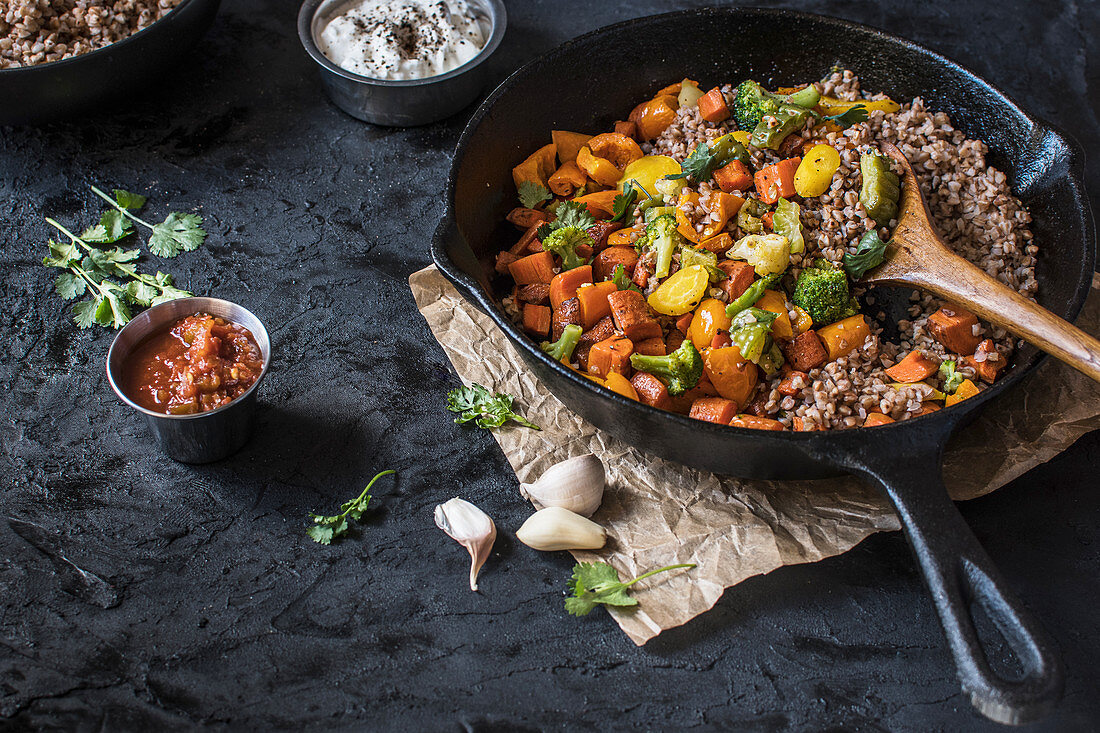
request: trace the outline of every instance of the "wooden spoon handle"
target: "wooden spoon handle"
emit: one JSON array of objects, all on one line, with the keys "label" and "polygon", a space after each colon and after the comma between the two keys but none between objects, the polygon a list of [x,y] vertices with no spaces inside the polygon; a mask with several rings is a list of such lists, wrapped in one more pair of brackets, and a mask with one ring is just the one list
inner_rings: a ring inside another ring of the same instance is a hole
[{"label": "wooden spoon handle", "polygon": [[922,258],[922,268],[911,275],[911,283],[925,289],[944,299],[958,304],[972,311],[981,319],[996,324],[1082,372],[1095,380],[1100,381],[1100,341],[1021,295],[963,258],[945,251],[943,256],[932,258]]}]

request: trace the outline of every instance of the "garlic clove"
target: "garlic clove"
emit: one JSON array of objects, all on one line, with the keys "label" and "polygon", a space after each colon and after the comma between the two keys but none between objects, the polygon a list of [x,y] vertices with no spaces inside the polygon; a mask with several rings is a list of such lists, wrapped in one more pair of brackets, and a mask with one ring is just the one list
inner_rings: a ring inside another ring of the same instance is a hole
[{"label": "garlic clove", "polygon": [[471,590],[478,591],[477,576],[481,567],[488,558],[496,537],[497,531],[494,523],[488,515],[470,502],[456,497],[435,507],[434,517],[436,525],[455,540],[467,548],[471,556],[470,584]]},{"label": "garlic clove", "polygon": [[598,549],[603,547],[606,541],[606,532],[603,527],[575,513],[560,507],[547,507],[536,512],[528,518],[516,533],[517,538],[528,546],[536,550],[547,551],[578,549]]},{"label": "garlic clove", "polygon": [[600,507],[606,482],[606,472],[603,464],[596,455],[589,454],[571,458],[552,466],[540,476],[538,480],[530,484],[521,484],[520,489],[522,495],[532,501],[539,510],[548,507],[560,507],[586,517],[591,516]]}]

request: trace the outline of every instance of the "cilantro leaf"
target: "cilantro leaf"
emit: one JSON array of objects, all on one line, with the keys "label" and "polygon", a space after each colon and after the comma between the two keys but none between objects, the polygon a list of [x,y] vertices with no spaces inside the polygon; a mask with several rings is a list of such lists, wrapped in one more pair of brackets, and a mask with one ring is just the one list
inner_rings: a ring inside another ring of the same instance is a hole
[{"label": "cilantro leaf", "polygon": [[67,244],[62,244],[50,239],[48,242],[49,254],[43,260],[43,264],[48,267],[58,267],[65,268],[74,262],[78,262],[81,258],[80,251],[76,241],[72,241]]},{"label": "cilantro leaf", "polygon": [[550,225],[552,230],[568,227],[575,227],[585,230],[596,224],[596,220],[588,209],[586,205],[573,201],[562,201],[555,209],[556,218]]},{"label": "cilantro leaf", "polygon": [[610,221],[619,221],[625,219],[634,212],[634,204],[638,196],[638,192],[634,185],[634,181],[632,180],[627,182],[622,193],[615,196],[613,200],[613,215]]},{"label": "cilantro leaf", "polygon": [[677,174],[670,174],[663,177],[672,180],[690,177],[697,183],[709,180],[714,170],[721,166],[723,159],[716,150],[704,142],[699,142],[696,147],[681,165],[681,172]]},{"label": "cilantro leaf", "polygon": [[68,271],[60,273],[56,280],[55,287],[58,294],[65,300],[71,300],[82,295],[86,292],[86,282],[74,273]]},{"label": "cilantro leaf", "polygon": [[889,241],[883,243],[876,229],[864,234],[860,240],[855,253],[846,253],[843,257],[843,264],[844,268],[853,281],[858,281],[865,273],[881,264],[885,259],[885,254]]},{"label": "cilantro leaf", "polygon": [[518,197],[521,205],[527,208],[535,208],[541,203],[552,198],[551,192],[545,187],[538,183],[528,180],[521,182],[518,188]]},{"label": "cilantro leaf", "polygon": [[450,391],[448,395],[447,410],[459,414],[454,423],[462,424],[472,421],[480,428],[492,428],[499,427],[510,421],[539,431],[541,428],[512,410],[512,406],[514,399],[511,395],[499,393],[495,394],[480,384],[475,383],[469,386],[463,386]]},{"label": "cilantro leaf", "polygon": [[846,129],[851,126],[865,121],[869,118],[865,105],[861,104],[856,104],[844,112],[836,115],[821,117],[821,121],[832,121],[840,125],[842,129]]},{"label": "cilantro leaf", "polygon": [[633,290],[640,293],[643,291],[630,279],[626,276],[625,267],[622,263],[616,265],[612,275],[612,282],[617,286],[618,290]]},{"label": "cilantro leaf", "polygon": [[348,518],[358,522],[366,510],[372,497],[369,492],[377,480],[383,476],[396,473],[392,470],[386,470],[376,474],[358,496],[342,504],[340,514],[327,516],[310,513],[313,524],[306,529],[307,535],[316,542],[326,545],[345,534],[349,527]]},{"label": "cilantro leaf", "polygon": [[177,256],[181,251],[193,251],[203,243],[206,233],[201,227],[202,220],[200,216],[193,214],[181,214],[177,212],[171,212],[165,221],[153,227],[153,232],[148,242],[149,249],[153,254],[163,257],[169,258]]},{"label": "cilantro leaf", "polygon": [[95,321],[95,314],[100,304],[100,297],[91,301],[82,301],[75,304],[72,309],[74,320],[78,327],[82,329],[86,329],[91,327]]},{"label": "cilantro leaf", "polygon": [[85,230],[81,235],[82,239],[88,242],[109,244],[117,241],[127,236],[133,232],[133,225],[130,220],[117,210],[112,209],[103,213],[98,224]]},{"label": "cilantro leaf", "polygon": [[570,615],[581,616],[586,615],[600,604],[621,607],[638,606],[638,601],[629,595],[628,588],[643,579],[662,572],[679,568],[693,568],[696,564],[678,564],[665,567],[645,573],[625,583],[620,580],[618,573],[612,566],[602,562],[578,563],[573,567],[573,574],[568,584],[573,596],[565,599],[565,609]]},{"label": "cilantro leaf", "polygon": [[112,193],[114,194],[115,200],[122,208],[130,210],[140,210],[145,204],[148,198],[142,195],[133,193],[122,189],[113,189]]}]

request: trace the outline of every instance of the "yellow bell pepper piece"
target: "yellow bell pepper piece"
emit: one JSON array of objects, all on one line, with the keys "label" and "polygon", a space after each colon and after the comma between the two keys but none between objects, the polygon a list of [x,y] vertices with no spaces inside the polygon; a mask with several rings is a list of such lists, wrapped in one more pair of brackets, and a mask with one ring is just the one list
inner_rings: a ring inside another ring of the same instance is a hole
[{"label": "yellow bell pepper piece", "polygon": [[756,303],[755,307],[772,312],[778,315],[771,328],[773,335],[777,338],[790,341],[794,336],[792,324],[786,306],[786,300],[782,293],[772,290],[765,290]]},{"label": "yellow bell pepper piece", "polygon": [[610,390],[623,396],[636,401],[639,401],[638,393],[630,381],[624,376],[617,372],[610,372],[605,381],[604,386]]},{"label": "yellow bell pepper piece", "polygon": [[714,298],[707,298],[696,309],[687,334],[699,351],[709,348],[715,335],[721,330],[729,331],[732,319],[726,314],[726,303]]},{"label": "yellow bell pepper piece", "polygon": [[794,182],[796,194],[806,198],[819,196],[828,191],[834,176],[840,165],[840,156],[834,147],[824,144],[819,144],[810,149],[804,156],[795,173]]},{"label": "yellow bell pepper piece", "polygon": [[948,407],[978,394],[980,390],[971,380],[966,379],[959,385],[954,394],[946,395],[945,403]]},{"label": "yellow bell pepper piece", "polygon": [[868,113],[879,110],[888,113],[896,112],[900,109],[900,105],[889,98],[874,100],[862,100],[848,101],[826,96],[822,96],[819,100],[816,108],[822,115],[831,116],[844,113],[857,104],[863,104]]}]

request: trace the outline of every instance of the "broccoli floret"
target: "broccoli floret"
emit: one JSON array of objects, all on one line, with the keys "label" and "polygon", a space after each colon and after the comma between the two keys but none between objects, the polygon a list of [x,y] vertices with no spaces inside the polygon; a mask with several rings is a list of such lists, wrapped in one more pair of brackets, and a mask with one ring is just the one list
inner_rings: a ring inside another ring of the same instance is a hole
[{"label": "broccoli floret", "polygon": [[943,380],[943,393],[954,394],[965,378],[962,373],[956,370],[956,360],[944,360],[939,367],[939,375]]},{"label": "broccoli floret", "polygon": [[562,261],[562,269],[567,270],[587,264],[587,260],[576,253],[577,246],[584,245],[591,247],[595,244],[590,236],[582,229],[572,226],[567,226],[551,232],[542,242],[543,248],[559,256]]},{"label": "broccoli floret", "polygon": [[584,330],[578,325],[570,324],[565,327],[561,336],[557,341],[553,342],[545,341],[541,343],[541,349],[557,361],[569,363],[572,359],[572,355]]},{"label": "broccoli floret", "polygon": [[779,109],[779,100],[773,95],[764,90],[757,82],[750,80],[745,80],[738,86],[733,106],[733,113],[740,130],[751,132],[760,124],[762,117],[766,114],[773,114]]},{"label": "broccoli floret", "polygon": [[858,313],[854,299],[850,296],[847,278],[843,270],[834,267],[825,260],[817,260],[813,266],[802,270],[796,283],[792,299],[793,303],[809,313],[815,326],[826,325]]},{"label": "broccoli floret", "polygon": [[676,222],[673,215],[663,214],[649,222],[643,236],[635,246],[654,251],[656,255],[656,264],[655,277],[660,279],[668,276],[675,251],[683,244],[683,238],[676,229]]},{"label": "broccoli floret", "polygon": [[631,364],[637,370],[651,374],[666,384],[670,395],[677,396],[698,385],[703,372],[703,362],[701,356],[690,339],[684,341],[676,351],[666,356],[651,356],[636,354],[631,355]]}]

